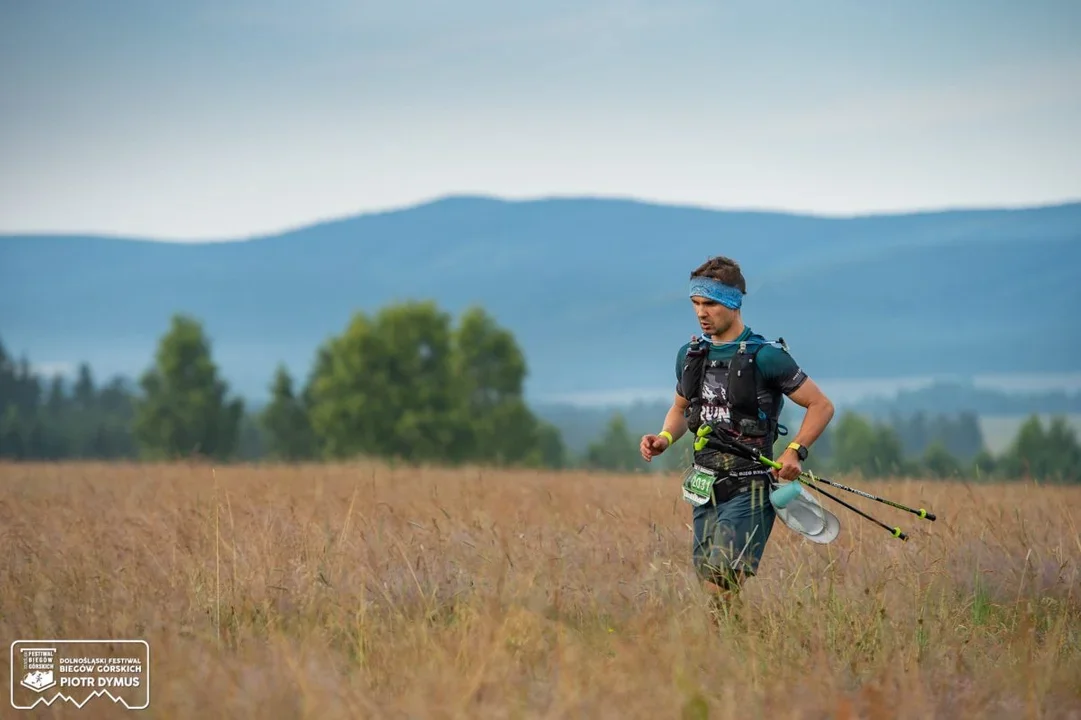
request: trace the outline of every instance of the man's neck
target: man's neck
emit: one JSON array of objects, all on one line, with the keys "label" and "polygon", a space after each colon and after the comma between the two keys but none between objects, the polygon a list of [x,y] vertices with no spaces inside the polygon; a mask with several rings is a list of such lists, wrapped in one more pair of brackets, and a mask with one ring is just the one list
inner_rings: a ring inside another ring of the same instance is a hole
[{"label": "man's neck", "polygon": [[713,335],[710,339],[712,344],[720,344],[734,341],[737,338],[745,331],[745,326],[742,320],[738,318],[722,335]]}]

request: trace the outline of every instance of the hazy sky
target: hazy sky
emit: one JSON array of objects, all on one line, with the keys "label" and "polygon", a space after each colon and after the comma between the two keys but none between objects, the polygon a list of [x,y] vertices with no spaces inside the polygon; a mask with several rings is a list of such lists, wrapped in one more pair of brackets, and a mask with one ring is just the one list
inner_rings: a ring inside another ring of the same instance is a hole
[{"label": "hazy sky", "polygon": [[239,237],[361,211],[399,206],[454,192],[515,197],[580,194],[613,195],[724,207],[782,208],[830,213],[997,204],[1031,204],[1081,197],[1081,0],[1049,0],[815,0],[550,0],[529,3],[500,0],[443,1],[147,0],[0,0],[0,232],[89,231],[174,238]]}]

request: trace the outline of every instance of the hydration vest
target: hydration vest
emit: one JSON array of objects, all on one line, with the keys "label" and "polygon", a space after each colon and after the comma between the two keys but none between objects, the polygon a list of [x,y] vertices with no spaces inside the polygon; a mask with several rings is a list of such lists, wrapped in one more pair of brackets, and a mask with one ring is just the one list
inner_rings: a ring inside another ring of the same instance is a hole
[{"label": "hydration vest", "polygon": [[[689,431],[693,434],[702,425],[710,425],[715,433],[727,433],[758,449],[763,454],[772,459],[772,447],[778,436],[788,432],[778,421],[783,403],[783,395],[779,390],[768,387],[756,361],[757,353],[770,342],[757,334],[739,342],[737,351],[729,361],[712,361],[708,358],[711,342],[703,336],[691,343],[685,357],[680,383],[680,394],[690,402],[685,414]],[[712,462],[719,453],[715,450],[695,451],[695,461],[709,467],[717,464]],[[784,346],[783,337],[776,342]],[[734,464],[726,459],[725,466]]]}]

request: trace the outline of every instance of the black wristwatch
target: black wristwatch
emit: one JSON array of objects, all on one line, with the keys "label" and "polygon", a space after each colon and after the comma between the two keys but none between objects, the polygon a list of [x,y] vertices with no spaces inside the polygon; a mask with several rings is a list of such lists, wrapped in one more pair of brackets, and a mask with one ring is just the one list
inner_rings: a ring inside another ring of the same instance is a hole
[{"label": "black wristwatch", "polygon": [[787,447],[789,449],[795,450],[798,457],[801,463],[807,460],[808,454],[808,449],[800,444],[795,442],[791,442]]}]

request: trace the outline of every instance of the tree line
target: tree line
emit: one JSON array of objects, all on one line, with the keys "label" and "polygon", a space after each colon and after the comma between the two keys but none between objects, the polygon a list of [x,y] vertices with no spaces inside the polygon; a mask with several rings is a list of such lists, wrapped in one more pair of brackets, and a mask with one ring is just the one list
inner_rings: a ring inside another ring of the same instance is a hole
[{"label": "tree line", "polygon": [[446,464],[469,463],[558,468],[567,462],[559,430],[535,416],[523,400],[526,360],[513,335],[478,307],[465,311],[456,324],[432,302],[409,302],[384,308],[373,316],[356,312],[344,330],[318,347],[312,370],[301,384],[280,364],[270,383],[270,404],[255,413],[231,393],[214,360],[210,341],[198,319],[176,314],[158,344],[151,367],[132,385],[118,378],[96,388],[90,367],[81,364],[73,389],[57,377],[45,383],[25,359],[14,361],[0,344],[0,457],[11,459],[139,459],[162,460],[201,457],[221,461],[267,458],[279,461],[308,461],[365,457]]},{"label": "tree line", "polygon": [[962,477],[977,480],[1035,479],[1052,482],[1081,482],[1081,444],[1064,416],[1053,417],[1047,425],[1036,415],[1031,415],[1022,423],[1011,442],[996,456],[984,446],[975,416],[969,413],[928,417],[920,412],[906,418],[896,415],[886,419],[873,420],[854,412],[843,412],[831,425],[824,437],[824,446],[817,455],[819,466],[830,472],[859,474],[865,477],[918,476],[946,479]]},{"label": "tree line", "polygon": [[[176,314],[159,341],[150,367],[134,384],[117,377],[98,385],[88,364],[80,365],[73,383],[37,375],[26,358],[17,361],[0,345],[0,458],[30,460],[211,458],[217,461],[314,461],[365,457],[433,463],[648,471],[681,469],[690,461],[690,442],[683,441],[648,467],[637,452],[641,431],[633,431],[618,413],[580,458],[570,456],[559,430],[533,413],[522,395],[528,365],[513,335],[479,308],[468,309],[455,322],[433,302],[408,302],[385,307],[372,316],[357,312],[339,335],[328,338],[316,351],[311,372],[300,382],[280,365],[269,384],[271,402],[256,412],[231,393],[214,360],[211,345],[198,319]],[[878,419],[843,411],[815,445],[808,467],[818,472],[859,473],[866,477],[905,475],[1007,479],[1030,477],[1051,481],[1081,482],[1081,446],[1065,419],[1057,416],[1047,427],[1034,415],[1022,425],[1010,446],[996,457],[985,449],[977,417],[972,413],[930,416],[919,413]],[[793,434],[798,426],[789,410],[781,419]],[[788,438],[780,437],[776,449],[781,452]]]},{"label": "tree line", "polygon": [[[1064,416],[1055,416],[1045,425],[1036,414],[1028,417],[1019,428],[1011,443],[997,456],[985,448],[976,415],[970,413],[930,416],[920,412],[907,417],[895,414],[886,419],[874,419],[848,409],[839,413],[813,447],[812,456],[803,466],[821,475],[832,473],[856,474],[868,478],[908,476],[942,479],[1011,480],[1030,478],[1050,482],[1081,483],[1081,443]],[[617,412],[611,418],[601,438],[590,445],[585,458],[586,467],[630,472],[643,464],[638,451],[639,434],[631,431],[624,417]],[[684,468],[691,462],[691,442],[682,438],[678,444],[654,461],[658,470],[667,471]],[[782,453],[799,424],[788,422],[789,437],[781,436],[774,445],[774,457]]]}]

